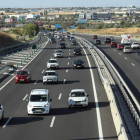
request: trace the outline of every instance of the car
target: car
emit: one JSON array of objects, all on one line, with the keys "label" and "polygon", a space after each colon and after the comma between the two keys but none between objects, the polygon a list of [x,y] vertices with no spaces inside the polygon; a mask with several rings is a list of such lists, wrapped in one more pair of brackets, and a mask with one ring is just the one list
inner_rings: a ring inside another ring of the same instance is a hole
[{"label": "car", "polygon": [[16,71],[18,72],[15,74],[15,83],[27,82],[31,82],[31,74],[28,70],[25,69],[23,70]]},{"label": "car", "polygon": [[109,38],[105,38],[104,44],[105,43],[111,43],[111,39]]},{"label": "car", "polygon": [[132,48],[129,46],[125,46],[123,50],[123,53],[132,53]]},{"label": "car", "polygon": [[59,38],[58,34],[57,37],[58,38]]},{"label": "car", "polygon": [[56,41],[54,37],[51,37],[50,39],[50,43],[56,43]]},{"label": "car", "polygon": [[76,39],[72,39],[71,41],[71,45],[77,45],[77,43]]},{"label": "car", "polygon": [[64,52],[60,49],[56,49],[58,50],[55,50],[53,54],[55,58],[58,57],[63,57]]},{"label": "car", "polygon": [[0,103],[0,120],[3,120],[4,118],[4,109],[2,105]]},{"label": "car", "polygon": [[137,49],[135,48],[140,49],[140,43],[136,42],[133,42],[131,46],[132,49]]},{"label": "car", "polygon": [[101,41],[98,39],[96,39],[95,42],[96,45],[101,45]]},{"label": "car", "polygon": [[65,37],[68,39],[70,39],[70,36],[68,35]]},{"label": "car", "polygon": [[60,37],[60,41],[65,41],[64,37]]},{"label": "car", "polygon": [[68,98],[68,104],[69,108],[76,107],[78,106],[79,108],[79,106],[84,107],[88,107],[88,98],[89,94],[88,96],[84,89],[74,89],[72,90],[71,91]]},{"label": "car", "polygon": [[56,74],[56,72],[52,70],[48,71],[44,71],[46,72],[43,74],[43,84],[48,83],[58,83],[58,74]]},{"label": "car", "polygon": [[117,47],[118,51],[119,50],[124,48],[124,44],[118,44]]},{"label": "car", "polygon": [[93,35],[93,39],[98,39],[97,35]]},{"label": "car", "polygon": [[113,41],[110,43],[110,47],[117,47],[117,43],[114,41]]},{"label": "car", "polygon": [[59,46],[59,48],[64,49],[66,49],[66,44],[64,43],[60,43]]},{"label": "car", "polygon": [[112,40],[110,41],[114,41],[114,37],[112,36],[108,37]]},{"label": "car", "polygon": [[75,38],[72,36],[71,35],[70,40],[73,40]]},{"label": "car", "polygon": [[74,55],[81,55],[82,53],[82,49],[80,47],[76,47],[75,49],[74,47]]},{"label": "car", "polygon": [[58,59],[54,59],[53,58],[49,59],[49,61],[47,63],[47,69],[55,69],[53,68],[59,69],[59,64],[57,60]]},{"label": "car", "polygon": [[85,66],[85,62],[80,58],[78,58],[74,60],[73,65],[73,69],[78,68],[84,68]]},{"label": "car", "polygon": [[27,107],[27,111],[28,115],[33,114],[49,114],[51,109],[51,103],[52,99],[50,98],[49,91],[48,89],[33,89],[30,94],[29,99],[30,100],[26,99],[26,101],[28,101]]}]

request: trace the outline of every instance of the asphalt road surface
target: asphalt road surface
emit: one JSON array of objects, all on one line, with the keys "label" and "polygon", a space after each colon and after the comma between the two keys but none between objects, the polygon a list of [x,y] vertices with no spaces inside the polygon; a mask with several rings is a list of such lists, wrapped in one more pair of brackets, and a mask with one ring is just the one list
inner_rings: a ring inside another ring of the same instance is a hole
[{"label": "asphalt road surface", "polygon": [[[15,84],[14,79],[3,87],[0,91],[0,103],[4,106],[5,116],[4,120],[0,122],[0,140],[31,140],[29,139],[38,140],[93,140],[97,140],[101,139],[110,140],[116,140],[118,139],[111,114],[108,100],[103,86],[100,80],[97,69],[93,60],[90,54],[83,45],[84,49],[81,56],[73,56],[73,47],[80,47],[80,44],[73,46],[70,45],[70,41],[66,38],[67,49],[64,49],[64,58],[58,58],[60,69],[56,70],[59,80],[58,84],[51,84],[43,85],[42,80],[42,72],[47,70],[47,61],[51,58],[53,58],[53,53],[55,49],[59,46],[60,41],[58,39],[56,43],[48,43],[37,56],[26,68],[30,71],[32,75],[32,79],[31,83],[27,83]],[[51,111],[49,115],[27,115],[27,104],[26,99],[29,95],[32,89],[44,89],[44,88],[49,90],[52,101],[51,104]],[[89,96],[89,104],[88,108],[76,108],[68,109],[68,95],[72,89],[84,89]],[[85,69],[72,69],[72,63],[75,58],[82,58],[85,62]],[[97,95],[98,100],[99,108],[96,107],[91,73],[93,73]],[[10,74],[10,76],[4,79],[0,84],[0,88],[6,83],[14,76]],[[39,44],[47,42],[47,38],[43,35],[41,39],[38,43]],[[100,112],[100,118],[97,117],[97,112],[98,108]],[[91,65],[90,67],[88,63],[87,56]],[[101,128],[98,128],[99,124],[101,124]],[[103,139],[100,137],[102,132]]]}]

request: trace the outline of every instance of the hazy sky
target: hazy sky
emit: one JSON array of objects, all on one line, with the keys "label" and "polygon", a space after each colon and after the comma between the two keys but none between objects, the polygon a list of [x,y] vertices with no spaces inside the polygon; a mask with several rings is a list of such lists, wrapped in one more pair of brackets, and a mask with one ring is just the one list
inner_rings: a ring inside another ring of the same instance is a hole
[{"label": "hazy sky", "polygon": [[87,7],[106,6],[104,7],[109,6],[124,6],[128,7],[130,5],[140,6],[140,0],[0,0],[0,8],[12,7],[12,8],[14,7],[19,8],[17,7],[28,8],[40,8],[41,6],[44,7],[80,7],[78,6],[82,7],[84,6]]}]

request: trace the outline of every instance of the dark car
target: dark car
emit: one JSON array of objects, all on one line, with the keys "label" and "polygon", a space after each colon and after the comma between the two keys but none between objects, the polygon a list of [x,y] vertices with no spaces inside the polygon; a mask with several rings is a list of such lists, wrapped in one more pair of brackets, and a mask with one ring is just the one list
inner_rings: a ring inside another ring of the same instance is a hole
[{"label": "dark car", "polygon": [[107,43],[111,43],[111,39],[109,38],[105,38],[105,41],[103,42]]},{"label": "dark car", "polygon": [[101,42],[98,38],[97,40],[96,38],[95,43],[96,44],[98,45],[99,44],[100,46]]},{"label": "dark car", "polygon": [[70,39],[70,36],[68,35],[67,34],[66,38]]},{"label": "dark car", "polygon": [[93,35],[93,39],[98,39],[97,35]]},{"label": "dark car", "polygon": [[66,49],[66,44],[64,43],[60,43],[59,48],[64,49]]},{"label": "dark car", "polygon": [[71,45],[77,45],[77,43],[76,39],[72,39],[74,40],[71,40]]},{"label": "dark car", "polygon": [[78,48],[74,48],[74,55],[81,55],[82,53],[82,51],[80,47],[76,47]]},{"label": "dark car", "polygon": [[60,37],[60,41],[65,41],[64,37]]},{"label": "dark car", "polygon": [[73,63],[73,69],[76,68],[84,68],[85,66],[85,62],[80,58],[76,59],[75,59]]},{"label": "dark car", "polygon": [[73,40],[74,38],[75,37],[70,37],[70,40]]},{"label": "dark car", "polygon": [[50,43],[56,43],[56,42],[55,38],[51,37],[53,38],[50,38]]},{"label": "dark car", "polygon": [[114,41],[114,37],[112,36],[110,36],[111,41]]}]

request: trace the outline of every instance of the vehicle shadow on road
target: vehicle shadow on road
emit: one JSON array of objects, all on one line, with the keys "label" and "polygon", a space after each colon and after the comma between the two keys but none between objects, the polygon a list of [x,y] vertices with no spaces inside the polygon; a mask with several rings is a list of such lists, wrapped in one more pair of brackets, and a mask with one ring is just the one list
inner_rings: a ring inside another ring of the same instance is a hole
[{"label": "vehicle shadow on road", "polygon": [[[41,117],[34,116],[30,116],[28,117],[13,117],[9,123],[8,123],[7,127],[10,126],[19,125],[26,124],[34,122],[41,121],[43,120],[43,117],[39,116]],[[10,118],[5,118],[1,121],[0,122],[0,126],[4,126],[4,125],[8,120]]]}]

